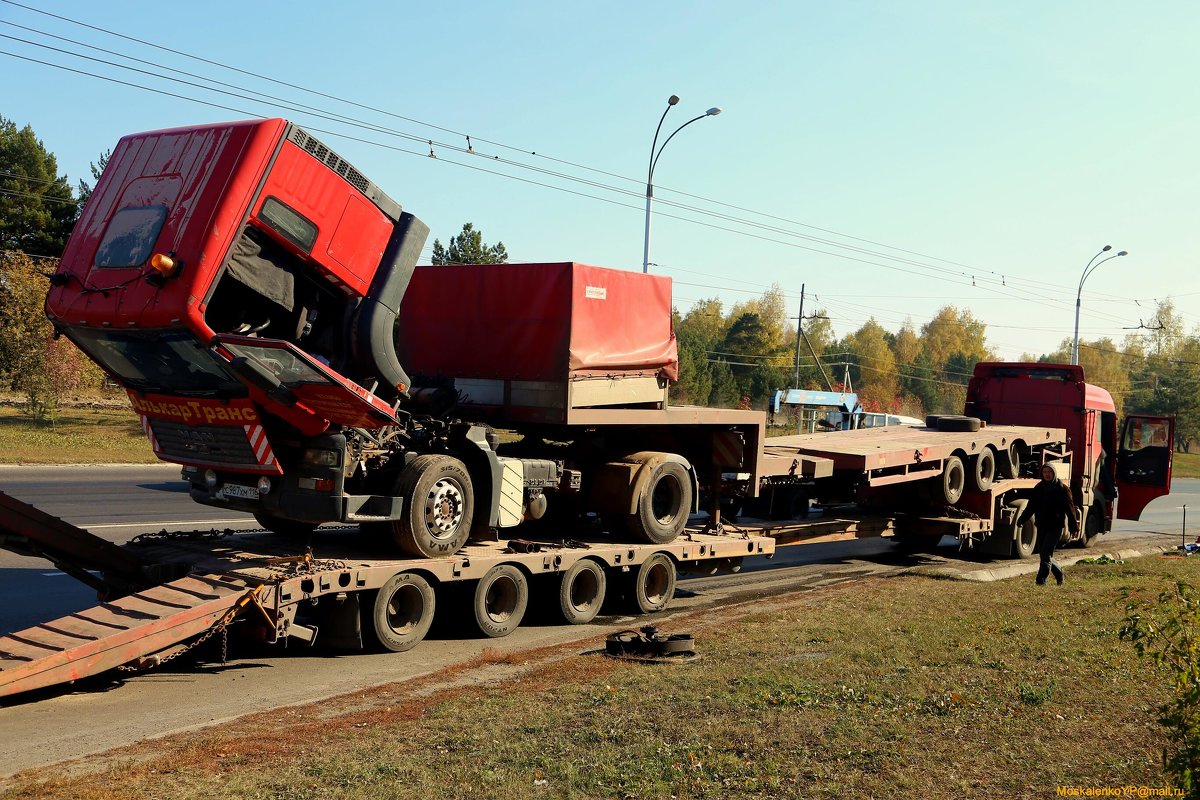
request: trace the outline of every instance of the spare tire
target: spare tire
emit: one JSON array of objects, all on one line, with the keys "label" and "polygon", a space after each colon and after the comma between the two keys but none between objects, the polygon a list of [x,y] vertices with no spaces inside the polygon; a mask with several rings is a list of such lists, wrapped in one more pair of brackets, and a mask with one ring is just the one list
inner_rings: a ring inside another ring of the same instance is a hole
[{"label": "spare tire", "polygon": [[949,415],[939,417],[936,421],[935,426],[937,430],[945,432],[977,432],[981,426],[981,422],[978,418],[958,415]]},{"label": "spare tire", "polygon": [[937,428],[937,423],[944,415],[929,414],[925,418],[925,427],[935,429]]}]

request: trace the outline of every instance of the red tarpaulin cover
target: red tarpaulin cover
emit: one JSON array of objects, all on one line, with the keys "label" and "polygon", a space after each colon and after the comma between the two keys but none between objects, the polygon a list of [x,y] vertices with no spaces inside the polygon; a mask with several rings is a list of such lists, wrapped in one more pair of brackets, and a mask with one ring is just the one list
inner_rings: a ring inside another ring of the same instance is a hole
[{"label": "red tarpaulin cover", "polygon": [[613,373],[656,373],[674,381],[678,376],[678,353],[671,325],[671,280],[665,277],[566,262],[556,263],[417,267],[400,309],[398,332],[401,363],[413,375],[559,382],[573,375]]}]

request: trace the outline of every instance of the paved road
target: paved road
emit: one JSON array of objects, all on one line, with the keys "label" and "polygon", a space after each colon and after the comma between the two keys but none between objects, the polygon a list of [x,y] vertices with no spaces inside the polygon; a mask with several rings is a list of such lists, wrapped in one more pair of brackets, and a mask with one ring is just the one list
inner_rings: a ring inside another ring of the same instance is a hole
[{"label": "paved road", "polygon": [[[527,625],[503,640],[459,639],[459,634],[443,629],[409,654],[338,655],[296,648],[249,652],[227,664],[165,669],[132,678],[115,691],[61,692],[0,711],[0,741],[20,744],[0,751],[0,775],[82,754],[98,752],[123,743],[229,719],[245,713],[316,700],[371,685],[416,677],[478,655],[487,647],[506,652],[588,639],[628,625],[632,619],[608,617],[591,626]],[[182,489],[175,466],[135,467],[0,468],[0,489],[118,543],[140,532],[177,527],[255,527],[252,518],[193,504]],[[672,607],[687,610],[741,598],[775,594],[836,579],[886,572],[915,563],[886,541],[876,539],[782,548],[773,562],[748,563],[742,575],[691,579],[680,583],[690,596],[681,598]],[[41,562],[0,551],[0,631],[7,632],[93,605],[91,591]],[[1182,504],[1196,509],[1190,538],[1200,529],[1200,480],[1178,480],[1173,495],[1154,502],[1142,523],[1123,524],[1104,540],[1108,548],[1156,534],[1171,542],[1179,532]],[[952,547],[933,560],[955,559]]]}]

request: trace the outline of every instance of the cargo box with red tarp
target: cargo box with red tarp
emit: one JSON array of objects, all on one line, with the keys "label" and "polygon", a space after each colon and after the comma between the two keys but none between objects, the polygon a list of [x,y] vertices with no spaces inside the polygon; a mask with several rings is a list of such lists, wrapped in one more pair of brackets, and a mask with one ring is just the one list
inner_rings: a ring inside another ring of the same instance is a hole
[{"label": "cargo box with red tarp", "polygon": [[398,313],[398,352],[416,387],[452,383],[462,403],[511,421],[570,423],[571,408],[665,407],[668,383],[678,378],[678,353],[671,325],[671,283],[669,278],[568,262],[558,263],[418,267]]}]

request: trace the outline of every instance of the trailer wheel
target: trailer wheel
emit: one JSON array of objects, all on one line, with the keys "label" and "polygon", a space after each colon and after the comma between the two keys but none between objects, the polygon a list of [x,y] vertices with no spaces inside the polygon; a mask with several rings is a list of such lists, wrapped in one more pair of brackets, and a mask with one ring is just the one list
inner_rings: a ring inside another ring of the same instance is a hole
[{"label": "trailer wheel", "polygon": [[936,430],[946,432],[977,432],[981,426],[981,422],[978,418],[959,415],[947,415],[939,417],[936,421]]},{"label": "trailer wheel", "polygon": [[383,649],[392,652],[403,652],[412,648],[426,636],[433,620],[436,603],[434,590],[425,578],[417,574],[405,572],[396,574],[389,578],[376,594],[371,611],[371,629],[375,639]]},{"label": "trailer wheel", "polygon": [[1012,505],[1014,509],[1014,526],[1017,526],[1014,535],[1011,553],[1012,557],[1019,559],[1028,559],[1034,555],[1037,543],[1038,533],[1033,519],[1029,519],[1022,525],[1018,526],[1016,521],[1027,506],[1028,500],[1015,500]]},{"label": "trailer wheel", "polygon": [[951,455],[945,460],[941,475],[930,481],[937,481],[929,485],[933,495],[933,501],[937,504],[954,505],[961,497],[965,488],[966,472],[961,457]]},{"label": "trailer wheel", "polygon": [[255,512],[254,517],[260,526],[269,531],[290,538],[306,538],[312,534],[317,527],[316,523],[301,522],[278,517],[262,512]]},{"label": "trailer wheel", "polygon": [[413,555],[429,558],[451,555],[465,544],[470,533],[473,515],[473,488],[470,476],[462,462],[447,455],[422,455],[413,460],[401,473],[396,490],[404,505],[401,518],[392,522],[393,537],[402,550]]},{"label": "trailer wheel", "polygon": [[997,454],[996,465],[997,473],[1004,479],[1014,479],[1019,477],[1023,450],[1022,443],[1014,439],[1007,448]]},{"label": "trailer wheel", "polygon": [[664,553],[655,553],[642,563],[632,577],[631,603],[636,611],[645,614],[654,613],[666,609],[674,595],[677,575],[675,565],[672,559]]},{"label": "trailer wheel", "polygon": [[684,529],[692,506],[693,498],[691,481],[686,467],[677,461],[663,461],[654,466],[650,477],[644,484],[638,498],[637,511],[628,518],[628,529],[637,539],[654,544],[665,544],[674,540]]},{"label": "trailer wheel", "polygon": [[994,481],[996,473],[996,451],[989,445],[984,447],[976,457],[972,459],[970,475],[971,479],[971,488],[984,493],[990,489]]},{"label": "trailer wheel", "polygon": [[604,601],[606,592],[606,576],[603,567],[593,559],[581,559],[562,574],[559,595],[560,610],[565,621],[570,624],[586,624],[597,616]]},{"label": "trailer wheel", "polygon": [[519,626],[528,605],[529,591],[528,582],[523,572],[512,564],[500,564],[491,568],[476,584],[473,605],[475,620],[480,631],[488,637],[497,638],[508,635]]}]

